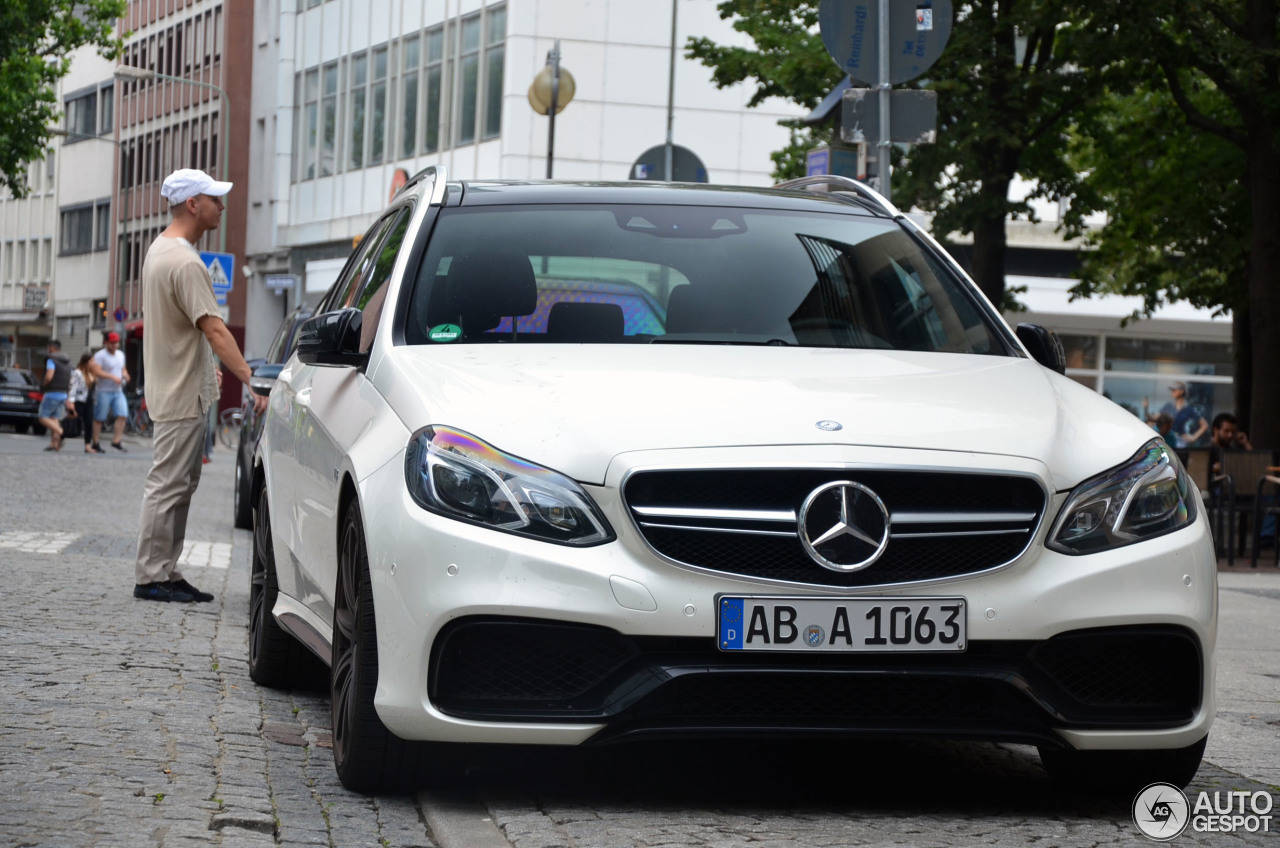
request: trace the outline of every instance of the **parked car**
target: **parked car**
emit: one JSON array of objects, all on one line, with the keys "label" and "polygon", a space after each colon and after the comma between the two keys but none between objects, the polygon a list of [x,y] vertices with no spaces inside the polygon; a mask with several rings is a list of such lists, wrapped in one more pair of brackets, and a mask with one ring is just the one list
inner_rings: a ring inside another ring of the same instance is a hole
[{"label": "parked car", "polygon": [[1201,502],[1176,456],[1135,416],[1067,377],[1055,335],[1031,324],[1012,331],[945,251],[880,196],[856,182],[820,176],[765,189],[686,185],[452,182],[436,167],[414,176],[378,218],[312,316],[274,386],[253,467],[254,527],[250,676],[261,685],[288,686],[302,645],[329,664],[334,762],[342,783],[363,792],[446,778],[469,743],[596,745],[670,737],[906,735],[1032,743],[1055,778],[1128,788],[1162,780],[1184,786],[1197,771],[1215,711],[1216,562]]},{"label": "parked car", "polygon": [[0,424],[12,424],[17,433],[25,433],[33,429],[36,435],[43,435],[46,429],[38,423],[40,406],[43,396],[38,383],[31,371],[24,369],[7,367],[0,369]]},{"label": "parked car", "polygon": [[[233,499],[234,527],[241,529],[252,529],[252,504],[250,486],[255,449],[262,430],[263,417],[251,414],[239,427]],[[282,322],[268,348],[266,357],[252,359],[249,363],[253,370],[252,383],[269,393],[280,370],[293,351],[302,324],[311,314],[310,306],[301,306],[294,309]]]}]

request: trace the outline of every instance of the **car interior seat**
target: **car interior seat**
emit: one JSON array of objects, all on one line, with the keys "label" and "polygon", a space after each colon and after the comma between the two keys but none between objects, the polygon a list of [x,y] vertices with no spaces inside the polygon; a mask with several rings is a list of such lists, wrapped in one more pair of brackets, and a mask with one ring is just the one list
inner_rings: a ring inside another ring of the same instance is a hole
[{"label": "car interior seat", "polygon": [[575,343],[614,343],[624,341],[625,322],[622,309],[618,304],[562,301],[554,304],[549,311],[547,333],[549,341]]},{"label": "car interior seat", "polygon": [[498,326],[504,317],[515,318],[533,313],[537,306],[537,287],[535,275],[527,256],[521,252],[487,246],[454,257],[448,273],[446,307],[450,320],[457,320],[466,339],[473,339]]}]

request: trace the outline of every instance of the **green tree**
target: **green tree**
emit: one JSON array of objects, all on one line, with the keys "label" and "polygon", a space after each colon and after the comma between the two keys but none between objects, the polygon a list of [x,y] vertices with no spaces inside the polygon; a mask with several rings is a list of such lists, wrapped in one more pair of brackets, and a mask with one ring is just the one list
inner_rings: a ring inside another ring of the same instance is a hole
[{"label": "green tree", "polygon": [[[721,19],[732,19],[732,26],[752,39],[753,47],[725,46],[706,38],[690,38],[686,46],[686,57],[698,60],[711,69],[713,81],[722,88],[749,81],[756,85],[747,107],[756,107],[772,96],[812,109],[844,78],[844,74],[827,53],[818,30],[818,0],[728,0],[717,5]],[[799,119],[780,122],[790,129],[789,145],[771,155],[775,167],[774,178],[783,179],[801,176],[805,173],[805,157],[808,150],[831,141],[831,129],[806,127]]]},{"label": "green tree", "polygon": [[116,20],[125,13],[125,0],[0,0],[0,178],[15,197],[25,196],[28,191],[26,173],[27,163],[44,158],[49,142],[49,127],[56,125],[61,116],[55,84],[70,70],[70,53],[82,46],[95,45],[104,57],[111,59],[119,54],[122,42],[115,34]]},{"label": "green tree", "polygon": [[1089,261],[1084,288],[1142,294],[1149,307],[1161,300],[1185,299],[1202,306],[1231,308],[1237,362],[1235,380],[1238,412],[1247,423],[1255,446],[1280,447],[1280,334],[1267,331],[1280,323],[1280,0],[1161,0],[1140,6],[1121,0],[1099,0],[1095,7],[1099,28],[1108,33],[1110,49],[1126,57],[1127,70],[1146,86],[1131,96],[1112,124],[1095,127],[1086,161],[1099,170],[1091,182],[1096,190],[1107,195],[1111,224],[1095,237],[1100,256]]},{"label": "green tree", "polygon": [[[915,146],[902,153],[893,181],[893,199],[904,207],[916,206],[934,214],[933,230],[941,236],[973,234],[971,270],[975,280],[996,305],[1005,303],[1006,221],[1035,216],[1027,201],[1010,202],[1009,188],[1018,174],[1037,183],[1036,195],[1058,200],[1079,191],[1077,172],[1068,160],[1069,132],[1078,113],[1090,109],[1105,89],[1111,69],[1084,71],[1074,56],[1089,28],[1088,4],[1045,0],[974,0],[956,3],[951,40],[921,86],[938,91],[939,121],[937,144]],[[687,54],[714,69],[713,78],[720,87],[753,79],[758,87],[750,106],[769,96],[782,96],[811,108],[841,79],[840,71],[823,46],[816,29],[818,3],[795,0],[729,0],[718,5],[719,14],[752,38],[758,49],[717,46],[705,39],[690,40]],[[794,133],[792,146],[774,156],[775,163],[793,166],[778,176],[793,176],[797,150],[812,140]]]}]

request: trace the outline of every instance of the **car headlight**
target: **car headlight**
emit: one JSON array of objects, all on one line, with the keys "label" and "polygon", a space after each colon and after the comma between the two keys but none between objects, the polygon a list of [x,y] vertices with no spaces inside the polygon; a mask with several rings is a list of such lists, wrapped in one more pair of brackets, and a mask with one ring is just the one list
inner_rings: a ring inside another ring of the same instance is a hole
[{"label": "car headlight", "polygon": [[1085,554],[1132,544],[1182,528],[1194,520],[1194,499],[1190,493],[1189,478],[1175,455],[1160,439],[1148,443],[1127,462],[1079,485],[1065,504],[1049,536],[1048,547],[1067,554]]},{"label": "car headlight", "polygon": [[421,431],[411,439],[406,458],[406,475],[409,491],[416,502],[424,508],[449,517],[540,540],[578,546],[591,545],[613,540],[613,533],[588,496],[574,481],[559,473],[502,452],[467,433],[449,427],[433,426]]}]

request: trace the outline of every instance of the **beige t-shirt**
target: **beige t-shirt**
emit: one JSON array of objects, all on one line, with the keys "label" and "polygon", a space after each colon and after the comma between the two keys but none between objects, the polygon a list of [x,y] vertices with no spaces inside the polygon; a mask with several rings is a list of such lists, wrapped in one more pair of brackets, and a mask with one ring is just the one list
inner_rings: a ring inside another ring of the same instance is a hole
[{"label": "beige t-shirt", "polygon": [[218,395],[213,352],[196,322],[206,315],[221,316],[208,272],[194,247],[183,238],[170,238],[160,235],[149,247],[142,270],[144,325],[143,342],[145,393],[149,414],[155,421],[171,421],[202,416],[214,405]]}]

